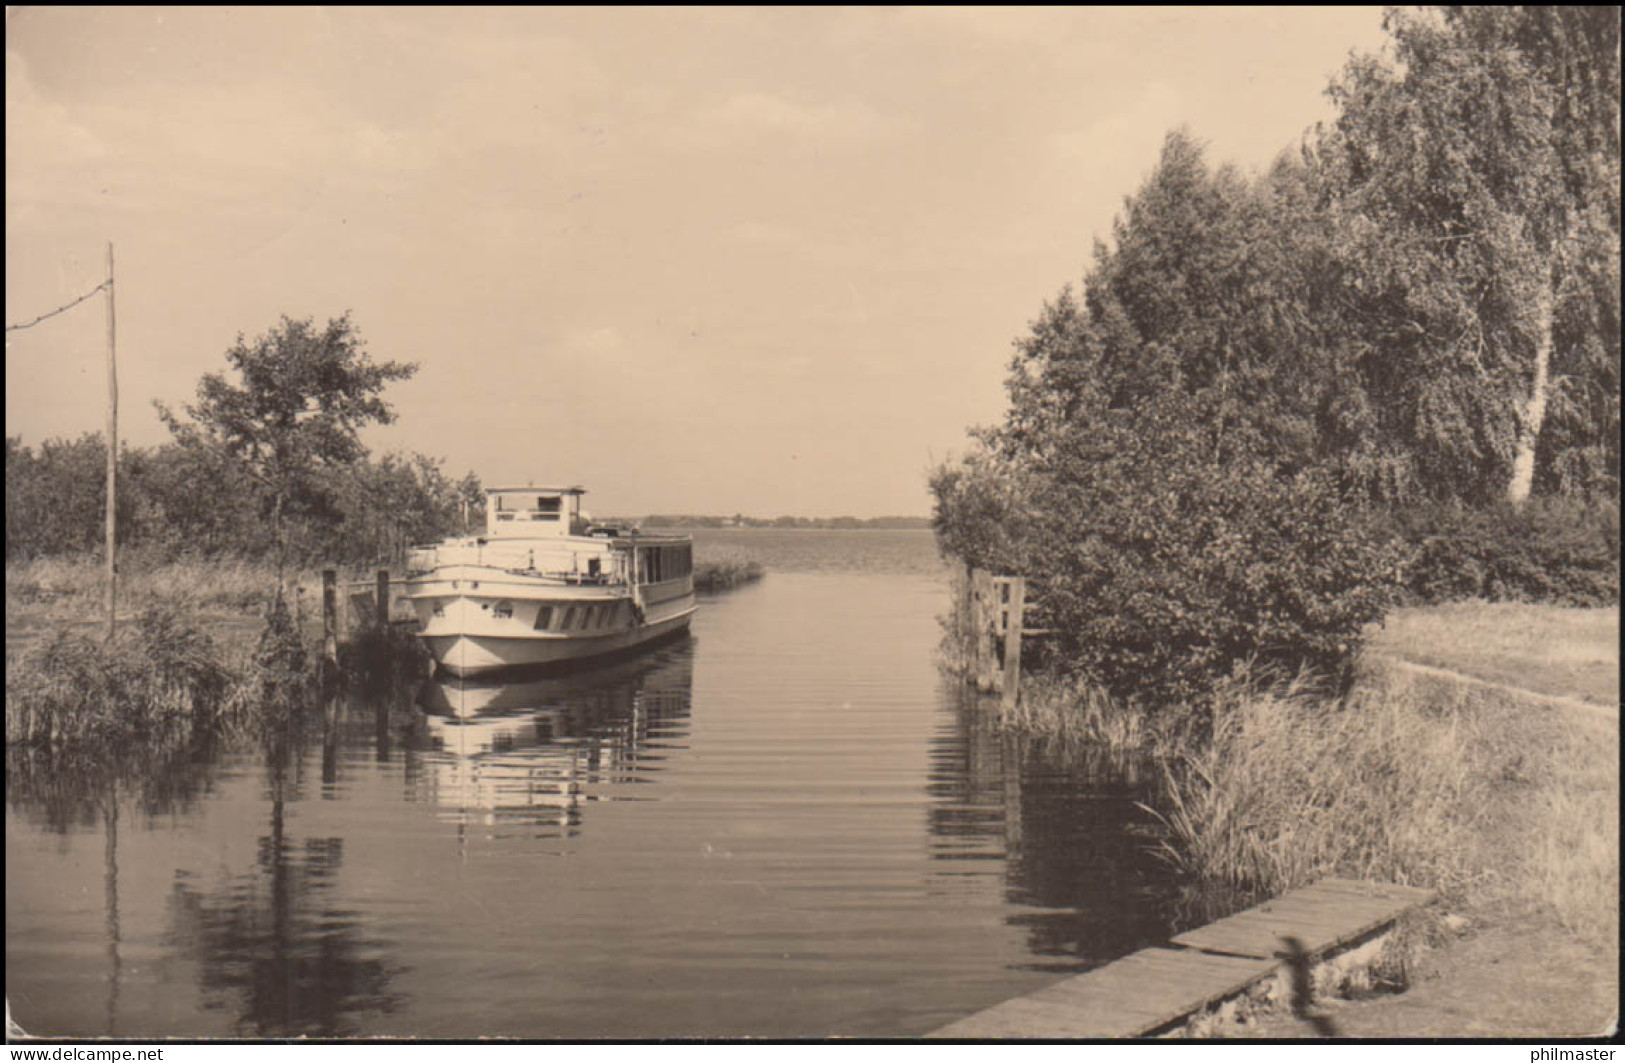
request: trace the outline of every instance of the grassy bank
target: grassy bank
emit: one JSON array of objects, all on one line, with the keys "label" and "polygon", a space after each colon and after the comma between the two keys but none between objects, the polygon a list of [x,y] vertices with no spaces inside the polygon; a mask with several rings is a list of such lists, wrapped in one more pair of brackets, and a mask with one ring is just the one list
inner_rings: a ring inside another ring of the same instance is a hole
[{"label": "grassy bank", "polygon": [[[137,553],[120,567],[119,622],[111,642],[103,636],[105,580],[96,558],[48,559],[7,565],[6,735],[8,744],[79,756],[114,752],[122,745],[156,749],[253,720],[267,702],[302,697],[319,676],[320,576],[313,572],[291,574],[282,612],[271,608],[277,581],[273,566],[234,558],[149,562]],[[348,684],[376,684],[418,671],[418,640],[392,630],[363,629],[352,633],[341,649],[339,675]]]},{"label": "grassy bank", "polygon": [[1535,604],[1468,602],[1394,610],[1371,642],[1372,649],[1421,664],[1450,669],[1487,680],[1548,694],[1576,697],[1600,704],[1618,703],[1619,608],[1587,609]]},{"label": "grassy bank", "polygon": [[1511,693],[1406,672],[1378,660],[1369,664],[1346,704],[1334,705],[1290,688],[1263,694],[1235,694],[1220,701],[1212,741],[1169,762],[1164,814],[1170,829],[1167,851],[1197,877],[1260,889],[1272,895],[1331,874],[1432,887],[1456,908],[1544,913],[1581,936],[1611,938],[1618,932],[1618,721],[1602,713],[1560,711]]},{"label": "grassy bank", "polygon": [[[252,617],[262,613],[277,585],[276,571],[271,563],[233,558],[151,559],[136,551],[120,557],[118,612],[122,619],[156,608],[187,613]],[[104,620],[105,573],[99,558],[87,556],[45,558],[6,564],[7,632],[32,625],[95,624]],[[296,598],[301,591],[307,602],[320,602],[320,575],[314,571],[288,575]]]}]

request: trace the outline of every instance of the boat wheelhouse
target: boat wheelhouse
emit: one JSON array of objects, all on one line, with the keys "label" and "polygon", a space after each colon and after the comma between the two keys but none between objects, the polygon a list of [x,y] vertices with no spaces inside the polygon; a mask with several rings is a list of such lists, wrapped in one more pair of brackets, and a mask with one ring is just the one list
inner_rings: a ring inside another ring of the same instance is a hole
[{"label": "boat wheelhouse", "polygon": [[412,550],[408,558],[407,594],[419,622],[419,633],[440,669],[465,677],[507,668],[561,664],[628,650],[686,629],[695,610],[691,540],[684,536],[648,535],[620,527],[592,524],[581,509],[581,486],[487,488],[485,533]]}]

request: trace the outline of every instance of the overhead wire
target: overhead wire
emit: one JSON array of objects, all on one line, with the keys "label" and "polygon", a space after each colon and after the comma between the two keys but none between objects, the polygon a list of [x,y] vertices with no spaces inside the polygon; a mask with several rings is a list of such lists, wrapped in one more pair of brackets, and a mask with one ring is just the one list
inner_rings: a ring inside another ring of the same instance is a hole
[{"label": "overhead wire", "polygon": [[99,292],[109,287],[111,280],[103,282],[88,292],[74,300],[54,310],[41,315],[30,321],[18,324],[7,325],[4,331],[9,332],[30,328],[50,318],[61,314],[87,300]]}]

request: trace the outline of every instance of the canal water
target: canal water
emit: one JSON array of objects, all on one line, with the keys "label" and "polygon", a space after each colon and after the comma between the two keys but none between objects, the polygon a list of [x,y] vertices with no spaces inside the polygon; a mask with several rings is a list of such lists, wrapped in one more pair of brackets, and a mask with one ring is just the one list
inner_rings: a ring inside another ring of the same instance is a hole
[{"label": "canal water", "polygon": [[948,582],[927,531],[700,531],[696,555],[756,558],[770,569],[763,582],[702,599],[691,637],[593,672],[506,685],[431,680],[405,696],[316,708],[295,732],[246,736],[149,764],[7,771],[6,987],[13,1019],[37,1036],[404,1036],[428,1038],[744,1038],[909,1037],[1164,938],[1175,920],[1171,872],[1150,852],[1141,777],[1132,766],[1010,738],[936,666]]}]

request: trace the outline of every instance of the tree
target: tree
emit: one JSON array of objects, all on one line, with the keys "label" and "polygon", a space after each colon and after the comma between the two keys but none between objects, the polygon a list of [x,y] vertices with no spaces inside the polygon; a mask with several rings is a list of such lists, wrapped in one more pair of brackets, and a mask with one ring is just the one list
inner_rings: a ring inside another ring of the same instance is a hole
[{"label": "tree", "polygon": [[350,466],[367,456],[358,431],[369,423],[391,424],[395,414],[379,395],[387,382],[410,378],[418,366],[396,362],[373,363],[347,312],[317,331],[311,319],[295,320],[285,317],[268,333],[249,342],[240,335],[225,357],[239,378],[234,383],[221,373],[206,374],[199,383],[196,404],[185,406],[189,424],[158,402],[158,414],[183,446],[214,450],[234,457],[260,488],[262,504],[274,531],[279,579],[287,553],[286,517],[293,508],[320,509],[333,503],[321,483],[323,471]]},{"label": "tree", "polygon": [[[21,559],[74,551],[93,551],[101,547],[106,495],[106,446],[103,434],[94,431],[74,440],[54,439],[43,441],[37,454],[17,437],[6,438],[6,558]],[[128,538],[129,493],[122,492],[119,501],[120,539]]]},{"label": "tree", "polygon": [[[1329,91],[1340,115],[1320,136],[1315,154],[1329,207],[1337,210],[1351,304],[1364,344],[1356,362],[1381,434],[1397,441],[1429,493],[1479,503],[1500,496],[1520,505],[1538,479],[1553,486],[1618,480],[1619,24],[1618,9],[1456,7],[1416,14],[1390,10],[1384,24],[1395,41],[1395,65],[1373,57],[1355,58]],[[1559,428],[1558,440],[1544,436],[1549,420]]]},{"label": "tree", "polygon": [[1309,168],[1285,154],[1261,176],[1249,177],[1228,166],[1209,168],[1201,144],[1181,130],[1166,138],[1159,164],[1114,225],[1114,244],[1096,246],[1096,263],[1084,281],[1081,299],[1068,289],[1046,307],[1028,335],[1017,341],[1008,384],[1012,406],[1003,425],[985,437],[1006,459],[1042,463],[1045,450],[1078,422],[1112,412],[1123,416],[1173,390],[1204,398],[1199,405],[1214,456],[1260,456],[1298,468],[1319,461],[1339,445],[1333,398],[1347,341],[1340,325],[1337,267]]},{"label": "tree", "polygon": [[471,501],[477,504],[483,496],[478,479],[471,474],[455,482],[445,475],[439,461],[420,454],[390,453],[377,460],[358,463],[333,474],[332,493],[337,496],[343,522],[333,529],[329,555],[356,561],[402,560],[410,546],[429,542],[464,531],[464,513]]}]

